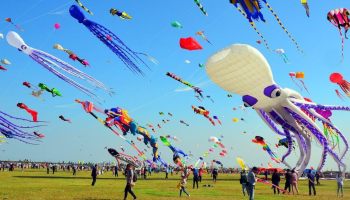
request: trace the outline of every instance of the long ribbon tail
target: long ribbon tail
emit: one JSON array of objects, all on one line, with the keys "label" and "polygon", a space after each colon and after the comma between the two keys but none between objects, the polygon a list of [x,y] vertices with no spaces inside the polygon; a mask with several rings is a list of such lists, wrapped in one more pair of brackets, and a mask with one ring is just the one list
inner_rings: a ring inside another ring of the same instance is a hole
[{"label": "long ribbon tail", "polygon": [[[143,60],[138,56],[137,57],[137,53],[132,50],[128,47],[112,32],[103,26],[94,22],[90,21],[90,24],[86,27],[99,39],[114,52],[129,69],[136,73],[143,75],[143,71],[139,68],[135,62],[141,62],[145,65],[147,66]],[[111,37],[111,39],[108,39],[107,36]],[[116,44],[114,40],[118,42]]]},{"label": "long ribbon tail", "polygon": [[341,46],[342,44],[341,49],[341,53],[342,57],[341,62],[343,62],[344,58],[344,37],[342,33],[340,28],[339,27],[339,31],[341,39]]},{"label": "long ribbon tail", "polygon": [[78,83],[77,83],[71,79],[65,76],[50,66],[51,62],[39,56],[34,53],[35,54],[30,55],[30,57],[48,70],[54,74],[61,79],[70,84],[84,93],[93,98],[97,100],[100,100],[98,96],[97,96],[92,92],[88,89]]},{"label": "long ribbon tail", "polygon": [[93,15],[92,11],[91,11],[86,7],[82,4],[80,0],[75,0],[78,5],[87,12],[91,15]]},{"label": "long ribbon tail", "polygon": [[281,27],[288,36],[296,46],[298,50],[302,53],[303,53],[303,50],[301,48],[298,43],[291,34],[286,28],[281,21],[277,14],[267,2],[266,0],[263,0],[269,10],[274,16],[277,21]]},{"label": "long ribbon tail", "polygon": [[307,87],[306,86],[306,85],[303,80],[299,79],[299,80],[301,83],[303,87],[308,93],[309,94],[311,93],[309,92]]},{"label": "long ribbon tail", "polygon": [[[34,121],[26,119],[15,117],[12,116],[6,113],[0,111],[0,114],[8,117],[12,119],[23,121],[28,122],[34,122]],[[32,128],[45,126],[47,125],[38,125],[34,126],[26,126],[28,127],[24,126],[18,126],[16,127],[23,128]],[[46,121],[36,121],[39,122],[47,123]]]},{"label": "long ribbon tail", "polygon": [[267,41],[261,33],[257,28],[255,24],[252,20],[248,18],[246,13],[239,7],[235,5],[235,6],[240,13],[247,19],[248,19],[250,26],[252,27],[262,40],[265,46],[269,51],[270,49],[269,45]]},{"label": "long ribbon tail", "polygon": [[194,2],[196,3],[196,4],[204,15],[208,16],[208,15],[204,7],[199,1],[200,0]]},{"label": "long ribbon tail", "polygon": [[34,50],[34,53],[44,58],[53,65],[65,71],[70,74],[79,78],[87,80],[88,82],[96,87],[97,87],[106,91],[111,94],[111,90],[105,86],[102,82],[99,81],[87,74],[79,70],[65,62],[59,59],[58,58],[47,53],[39,50]]}]

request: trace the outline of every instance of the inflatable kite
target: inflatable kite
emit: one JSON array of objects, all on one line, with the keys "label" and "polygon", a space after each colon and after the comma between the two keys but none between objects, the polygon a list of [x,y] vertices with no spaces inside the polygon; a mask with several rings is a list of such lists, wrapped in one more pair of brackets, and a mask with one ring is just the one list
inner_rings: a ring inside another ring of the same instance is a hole
[{"label": "inflatable kite", "polygon": [[195,113],[201,115],[202,115],[209,120],[212,125],[215,126],[215,123],[213,119],[209,116],[210,112],[203,107],[201,106],[198,107],[192,106],[192,108],[194,112]]},{"label": "inflatable kite", "polygon": [[94,86],[105,90],[110,93],[111,93],[110,89],[109,89],[102,83],[90,76],[82,72],[65,62],[47,53],[37,49],[35,49],[27,45],[19,35],[15,32],[10,31],[6,37],[8,43],[22,52],[27,55],[46,69],[61,79],[93,98],[99,98],[90,90],[69,78],[57,70],[61,70],[81,79],[84,79]]},{"label": "inflatable kite", "polygon": [[203,92],[200,88],[195,86],[188,82],[183,80],[183,79],[172,73],[168,72],[167,71],[166,75],[179,82],[193,89],[195,92],[196,93],[202,97],[203,99],[203,95],[202,92]]},{"label": "inflatable kite", "polygon": [[187,37],[189,38],[180,38],[179,43],[181,48],[184,49],[191,51],[195,50],[199,50],[203,49],[201,45],[193,38],[191,37]]},{"label": "inflatable kite", "polygon": [[128,140],[122,135],[117,132],[119,131],[117,131],[110,126],[109,126],[107,122],[99,117],[93,112],[95,111],[101,113],[103,113],[104,112],[100,109],[96,107],[95,107],[93,103],[88,101],[81,101],[77,99],[76,98],[75,102],[81,104],[85,112],[89,113],[89,114],[97,120],[103,125],[111,131],[116,135],[125,141],[133,147],[138,153],[138,155],[144,159],[146,159],[146,157],[143,152],[139,150],[133,142]]},{"label": "inflatable kite", "polygon": [[[295,85],[299,87],[300,90],[306,89],[304,90],[307,91],[309,93],[308,89],[304,81],[302,80],[306,77],[305,76],[304,72],[289,72],[289,75]],[[302,85],[299,85],[295,79],[297,79],[300,83]]]},{"label": "inflatable kite", "polygon": [[332,23],[334,26],[338,28],[340,35],[342,43],[342,61],[344,57],[344,37],[342,31],[342,27],[344,30],[344,34],[346,39],[348,39],[347,34],[347,33],[350,28],[350,20],[349,15],[350,17],[350,12],[348,9],[344,8],[338,8],[340,9],[335,9],[328,12],[327,17],[328,21]]},{"label": "inflatable kite", "polygon": [[53,48],[58,50],[63,51],[68,54],[69,58],[73,60],[73,61],[77,61],[76,60],[86,67],[87,66],[89,66],[89,62],[86,60],[79,57],[72,51],[68,49],[65,49],[62,45],[58,44],[55,44],[53,47]]},{"label": "inflatable kite", "polygon": [[261,11],[262,5],[261,7],[261,2],[264,2],[267,7],[272,14],[275,18],[281,27],[296,46],[298,50],[302,52],[301,48],[297,42],[282,23],[279,17],[278,16],[271,7],[267,1],[268,0],[230,0],[230,3],[234,5],[238,10],[249,22],[251,26],[261,38],[267,48],[269,49],[269,46],[266,40],[263,35],[259,32],[254,22],[254,21],[258,21],[260,20],[264,22],[266,22],[263,15]]},{"label": "inflatable kite", "polygon": [[134,157],[123,153],[121,153],[112,148],[108,148],[108,150],[109,154],[115,158],[117,161],[118,163],[118,165],[120,160],[125,162],[125,163],[133,165],[136,168],[141,168],[143,165],[143,163]]},{"label": "inflatable kite", "polygon": [[59,118],[60,119],[65,122],[71,123],[71,120],[66,118],[62,115],[60,115]]},{"label": "inflatable kite", "polygon": [[183,157],[187,157],[188,155],[182,150],[173,146],[167,139],[166,137],[162,136],[160,136],[160,139],[164,145],[170,148],[173,153],[173,160],[175,164],[182,168],[183,166],[184,168],[184,164],[183,161],[180,156],[181,155]]},{"label": "inflatable kite", "polygon": [[[141,62],[143,64],[147,66],[143,60],[137,55],[141,54],[132,50],[112,32],[103,26],[86,18],[78,6],[72,5],[69,10],[71,16],[76,19],[79,23],[83,24],[91,32],[102,42],[115,54],[116,54],[123,63],[132,71],[139,74],[143,74],[142,70],[138,67],[137,62]],[[106,37],[109,36],[109,39]]]},{"label": "inflatable kite", "polygon": [[54,88],[50,89],[48,86],[43,83],[39,83],[38,86],[42,91],[44,91],[48,92],[52,94],[52,97],[60,96],[61,97],[62,95],[58,89]]},{"label": "inflatable kite", "polygon": [[114,16],[116,15],[120,17],[121,19],[125,19],[129,20],[133,18],[128,14],[128,13],[117,10],[118,9],[111,8],[110,10],[110,14]]},{"label": "inflatable kite", "polygon": [[146,128],[140,126],[128,115],[128,111],[119,107],[115,107],[117,108],[113,108],[104,110],[104,112],[107,116],[105,122],[107,126],[112,127],[110,126],[115,126],[119,128],[123,133],[123,135],[127,135],[128,132],[135,136],[137,134],[143,136],[144,142],[145,146],[146,145],[150,144],[153,150],[153,162],[156,162],[158,158],[159,154],[158,149],[157,138],[156,138],[148,132]]},{"label": "inflatable kite", "polygon": [[171,24],[172,27],[177,28],[183,28],[183,27],[180,22],[177,21],[173,21]]},{"label": "inflatable kite", "polygon": [[32,133],[39,138],[44,138],[46,136],[43,134],[41,134],[35,131]]},{"label": "inflatable kite", "polygon": [[35,122],[39,121],[38,120],[38,112],[29,108],[28,106],[23,103],[19,103],[18,102],[17,107],[24,110],[32,116],[32,120]]},{"label": "inflatable kite", "polygon": [[[328,155],[333,158],[342,173],[346,170],[345,157],[349,147],[348,143],[345,137],[335,125],[317,112],[317,110],[329,111],[342,110],[347,112],[350,108],[345,106],[334,106],[317,104],[312,102],[305,101],[303,97],[298,93],[288,88],[282,88],[274,82],[270,66],[265,57],[256,49],[248,45],[240,44],[235,44],[216,53],[208,59],[206,70],[211,80],[226,91],[240,95],[246,107],[252,107],[267,125],[276,133],[287,138],[289,144],[292,144],[292,139],[297,142],[300,152],[300,156],[294,168],[300,176],[309,163],[311,154],[311,139],[313,138],[321,145],[322,149],[321,159],[318,166],[317,171],[322,171]],[[327,125],[338,134],[340,139],[344,146],[340,153],[333,151],[329,142],[319,126],[316,122],[316,120]],[[288,150],[281,160],[287,167],[291,168],[286,161],[292,150],[292,145],[288,145]]]},{"label": "inflatable kite", "polygon": [[252,142],[260,145],[263,146],[263,150],[267,152],[270,156],[271,159],[277,163],[280,163],[280,161],[275,154],[268,145],[265,141],[263,137],[259,136],[256,136],[255,139],[252,140]]},{"label": "inflatable kite", "polygon": [[307,16],[310,17],[310,12],[308,2],[308,0],[301,0],[301,3],[305,9],[306,13]]},{"label": "inflatable kite", "polygon": [[287,65],[289,62],[289,60],[284,50],[285,49],[277,49],[273,50],[279,55],[280,55],[280,56]]},{"label": "inflatable kite", "polygon": [[[329,79],[330,79],[331,82],[338,85],[345,94],[349,97],[350,97],[350,83],[343,78],[342,74],[338,73],[337,74],[336,72],[331,74]],[[338,95],[340,94],[338,90]]]},{"label": "inflatable kite", "polygon": [[24,31],[19,25],[15,24],[12,20],[12,18],[5,18],[5,21],[9,23],[10,23],[19,30],[22,31]]}]

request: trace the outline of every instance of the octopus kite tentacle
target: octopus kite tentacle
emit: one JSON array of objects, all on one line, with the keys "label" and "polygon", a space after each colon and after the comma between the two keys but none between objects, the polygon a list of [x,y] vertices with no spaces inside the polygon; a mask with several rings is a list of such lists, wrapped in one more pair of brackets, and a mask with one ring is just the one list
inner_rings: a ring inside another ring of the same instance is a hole
[{"label": "octopus kite tentacle", "polygon": [[332,150],[328,148],[328,143],[327,139],[323,136],[322,132],[316,127],[311,124],[308,118],[302,117],[298,114],[292,111],[291,109],[287,108],[285,109],[289,111],[294,118],[307,127],[317,139],[323,147],[322,159],[318,167],[318,171],[321,171],[325,163],[327,155],[327,153],[330,153],[333,158],[337,163],[338,165],[343,167],[344,169],[345,167],[345,166],[343,162],[341,160]]},{"label": "octopus kite tentacle", "polygon": [[276,125],[271,119],[266,112],[261,109],[258,111],[257,112],[261,117],[269,126],[271,129],[279,135],[284,136],[286,136],[286,134],[278,129]]},{"label": "octopus kite tentacle", "polygon": [[124,64],[131,70],[136,73],[143,75],[142,71],[135,62],[141,61],[144,65],[145,64],[140,57],[138,57],[137,53],[133,51],[129,48],[112,32],[103,26],[97,23],[87,19],[78,6],[72,5],[69,10],[72,17],[78,20],[78,22],[83,24],[91,32],[102,42],[119,57]]},{"label": "octopus kite tentacle", "polygon": [[88,89],[78,83],[67,77],[62,74],[49,65],[46,60],[35,54],[33,54],[29,56],[35,61],[41,65],[55,75],[66,82],[70,84],[74,87],[78,89],[89,96],[96,99],[100,99],[95,94]]},{"label": "octopus kite tentacle", "polygon": [[110,92],[102,83],[96,80],[90,76],[76,69],[72,66],[57,58],[47,53],[33,48],[27,45],[19,35],[15,32],[12,31],[7,34],[6,38],[8,43],[22,52],[26,54],[30,57],[35,61],[41,65],[61,79],[75,87],[91,97],[97,99],[99,99],[93,92],[72,80],[56,70],[55,68],[60,69],[70,74],[79,78],[87,80],[88,82],[97,87],[106,90]]},{"label": "octopus kite tentacle", "polygon": [[103,83],[99,81],[87,74],[75,68],[69,64],[45,52],[36,49],[32,52],[36,55],[48,59],[45,59],[53,65],[63,70],[72,75],[82,79],[85,79],[93,85],[108,92],[109,93],[113,93],[110,89],[106,87]]}]

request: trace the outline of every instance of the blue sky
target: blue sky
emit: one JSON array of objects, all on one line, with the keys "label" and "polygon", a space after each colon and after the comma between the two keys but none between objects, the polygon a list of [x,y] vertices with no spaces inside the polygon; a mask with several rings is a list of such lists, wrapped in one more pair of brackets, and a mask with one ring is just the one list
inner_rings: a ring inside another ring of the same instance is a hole
[{"label": "blue sky", "polygon": [[[327,12],[331,9],[350,6],[347,0],[325,1],[321,4],[313,0],[310,1],[311,18],[307,18],[304,9],[298,0],[285,2],[271,0],[270,4],[278,14],[284,24],[297,40],[305,52],[299,53],[265,6],[262,11],[268,23],[256,23],[258,28],[269,42],[272,49],[284,48],[291,63],[286,65],[279,56],[256,43],[259,38],[249,24],[228,1],[215,1],[201,0],[209,15],[204,16],[193,1],[165,1],[157,0],[142,2],[134,0],[106,1],[83,1],[86,6],[94,12],[94,16],[86,14],[88,18],[103,25],[114,32],[133,50],[148,53],[159,60],[159,66],[149,62],[150,70],[143,66],[146,77],[138,76],[129,71],[116,56],[85,28],[69,15],[68,10],[74,1],[19,0],[21,1],[8,1],[2,4],[1,20],[11,16],[14,23],[22,26],[25,31],[20,33],[28,45],[55,55],[96,78],[115,90],[116,95],[110,97],[101,91],[97,93],[106,100],[102,107],[108,108],[119,106],[129,110],[131,117],[141,124],[151,123],[156,124],[163,118],[157,112],[171,112],[174,116],[171,122],[163,126],[156,135],[176,135],[181,141],[174,144],[198,157],[211,146],[207,139],[211,136],[224,136],[223,142],[229,149],[229,156],[219,159],[227,166],[237,166],[235,157],[240,156],[250,165],[266,165],[270,160],[267,154],[250,140],[257,135],[263,136],[279,155],[284,153],[285,149],[273,147],[278,139],[252,110],[243,111],[231,109],[241,105],[241,98],[235,94],[232,98],[226,98],[227,93],[210,82],[204,69],[198,67],[198,63],[205,63],[207,58],[217,51],[233,43],[246,43],[258,48],[270,62],[276,82],[282,86],[298,90],[287,74],[292,71],[305,71],[305,81],[311,94],[301,93],[316,102],[326,104],[348,105],[348,100],[342,101],[336,97],[334,91],[337,87],[328,81],[329,74],[335,71],[341,72],[346,78],[350,79],[349,41],[345,43],[345,59],[341,64],[341,42],[338,31],[326,19]],[[129,146],[98,123],[73,102],[74,98],[89,99],[85,95],[59,79],[26,56],[7,44],[6,40],[0,40],[0,57],[9,59],[12,63],[6,72],[0,72],[1,96],[0,110],[13,115],[27,117],[26,113],[16,107],[17,102],[23,102],[40,112],[39,118],[50,122],[49,126],[39,130],[47,136],[40,145],[34,146],[11,140],[0,146],[0,159],[28,159],[44,161],[78,160],[89,161],[113,161],[104,148],[106,146],[119,149],[121,145],[133,154]],[[41,101],[31,96],[29,90],[21,85],[24,80],[35,84],[43,82],[62,91],[63,97],[51,98],[48,94],[44,95],[45,101]],[[164,75],[169,71],[192,83],[200,85],[206,95],[211,95],[215,103],[207,99],[203,102],[198,102],[192,91],[184,92],[175,92],[185,87]],[[192,113],[191,105],[202,105],[220,118],[224,125],[214,127],[203,117]],[[83,68],[79,63],[71,61],[65,54],[52,48],[55,43],[59,43],[91,62],[91,67]],[[204,50],[191,52],[180,49],[178,42],[180,37],[194,36],[203,46]],[[332,121],[349,137],[350,126],[347,126],[350,113],[336,112]],[[109,14],[109,8],[116,8],[127,12],[134,18],[130,21],[122,20]],[[320,148],[315,142],[313,145],[311,166],[317,166],[320,156]],[[167,162],[172,162],[170,150],[159,144],[161,153]],[[16,30],[12,25],[3,21],[0,25],[0,32],[5,34],[9,31]],[[213,45],[207,43],[194,33],[203,30]],[[181,22],[184,29],[171,28],[170,23],[175,20]],[[72,120],[72,124],[64,123],[57,118],[61,114]],[[298,155],[296,151],[289,159],[289,163],[294,163]],[[232,123],[232,118],[244,118],[245,122]],[[334,168],[334,163],[330,158],[325,168]],[[190,128],[178,123],[179,119],[190,123]],[[61,28],[55,31],[53,27],[55,23],[61,23]],[[217,157],[218,151],[207,160]],[[139,147],[143,149],[145,145],[138,143]],[[190,60],[191,64],[186,64],[184,60]],[[127,136],[131,139],[136,140],[133,136]],[[350,164],[348,155],[346,163]]]}]

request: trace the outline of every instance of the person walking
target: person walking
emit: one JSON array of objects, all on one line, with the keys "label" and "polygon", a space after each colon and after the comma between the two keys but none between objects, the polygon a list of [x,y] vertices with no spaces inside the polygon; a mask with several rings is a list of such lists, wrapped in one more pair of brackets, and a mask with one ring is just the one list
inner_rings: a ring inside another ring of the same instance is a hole
[{"label": "person walking", "polygon": [[291,175],[291,182],[292,192],[294,196],[294,192],[296,192],[297,196],[299,194],[298,187],[298,175],[295,170],[292,170]]},{"label": "person walking", "polygon": [[289,169],[287,169],[285,175],[285,185],[284,190],[287,191],[287,188],[289,193],[291,192],[291,174]]},{"label": "person walking", "polygon": [[277,193],[280,194],[279,186],[280,180],[280,175],[277,171],[277,169],[275,169],[272,175],[271,181],[272,181],[273,186],[274,194],[276,194],[276,189],[277,191]]},{"label": "person walking", "polygon": [[312,193],[311,190],[312,188],[314,196],[316,196],[315,183],[315,177],[314,173],[312,173],[311,169],[307,176],[308,178],[309,191],[309,195],[310,197]]},{"label": "person walking", "polygon": [[255,173],[257,173],[257,169],[258,168],[254,167],[249,171],[247,178],[247,191],[248,189],[249,200],[254,200],[254,192],[256,180],[256,177]]},{"label": "person walking", "polygon": [[132,190],[132,187],[135,186],[135,183],[137,179],[136,177],[137,177],[134,172],[133,167],[131,164],[127,164],[125,171],[126,179],[126,186],[124,190],[124,200],[126,200],[129,192],[132,195],[134,200],[136,200],[136,196]]},{"label": "person walking", "polygon": [[189,197],[190,195],[186,190],[187,179],[189,175],[185,169],[181,174],[181,180],[179,184],[178,185],[178,186],[180,190],[179,196],[181,197],[182,196],[182,192],[183,192]]},{"label": "person walking", "polygon": [[92,168],[91,176],[92,178],[92,184],[90,185],[94,186],[96,181],[97,175],[97,165],[95,164]]},{"label": "person walking", "polygon": [[[343,177],[341,172],[340,172],[336,175],[337,187],[337,197],[343,197],[343,187],[344,177]],[[340,194],[341,192],[341,196]]]},{"label": "person walking", "polygon": [[198,190],[199,175],[199,170],[195,168],[192,169],[193,173],[193,188],[194,190],[196,184],[197,188]]},{"label": "person walking", "polygon": [[247,187],[247,174],[245,170],[243,170],[240,174],[240,183],[242,186],[242,192],[245,197],[247,191],[248,194]]}]

